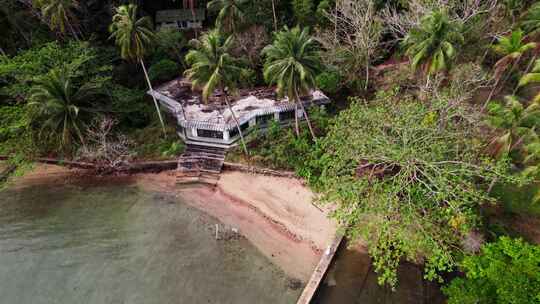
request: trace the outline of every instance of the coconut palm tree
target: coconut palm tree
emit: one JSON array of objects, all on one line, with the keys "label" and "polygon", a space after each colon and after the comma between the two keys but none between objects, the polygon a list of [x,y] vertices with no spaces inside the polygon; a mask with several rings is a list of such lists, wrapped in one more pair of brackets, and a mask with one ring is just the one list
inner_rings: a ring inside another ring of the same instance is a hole
[{"label": "coconut palm tree", "polygon": [[[528,85],[532,83],[540,83],[540,60],[536,60],[534,66],[531,71],[530,73],[527,73],[523,76],[521,78],[519,82],[518,87],[522,87]],[[534,97],[533,102],[540,103],[540,92]]]},{"label": "coconut palm tree", "polygon": [[[153,92],[153,88],[146,69],[143,59],[147,52],[154,44],[156,39],[155,34],[152,30],[152,23],[149,17],[137,18],[137,5],[130,4],[128,5],[123,5],[117,8],[109,29],[111,33],[110,39],[114,38],[116,44],[120,49],[121,56],[124,60],[133,61],[137,61],[141,64],[149,89]],[[166,136],[165,126],[156,97],[152,96],[163,131]]]},{"label": "coconut palm tree", "polygon": [[245,20],[244,14],[242,10],[242,5],[249,2],[249,0],[211,0],[207,5],[207,9],[211,11],[218,12],[218,15],[216,19],[216,27],[220,29],[223,33],[237,33],[239,28]]},{"label": "coconut palm tree", "polygon": [[[287,96],[290,100],[294,100],[298,112],[298,106],[300,106],[304,114],[313,139],[317,139],[303,103],[300,98],[300,94],[307,94],[316,86],[315,81],[315,76],[321,71],[321,62],[319,46],[315,39],[309,35],[309,31],[306,27],[302,30],[298,27],[291,29],[285,27],[284,30],[276,34],[273,44],[266,46],[262,52],[265,57],[264,72],[265,80],[270,84],[277,84],[277,91],[280,96]],[[295,124],[297,136],[299,134],[298,115],[296,115]]]},{"label": "coconut palm tree", "polygon": [[525,15],[520,25],[526,33],[528,35],[532,35],[534,36],[539,33],[540,29],[540,2],[537,2],[531,6]]},{"label": "coconut palm tree", "polygon": [[497,102],[493,102],[489,104],[488,113],[488,122],[494,127],[503,131],[502,135],[495,137],[489,145],[489,149],[492,155],[499,157],[508,155],[510,152],[523,145],[524,141],[529,137],[534,137],[537,127],[534,122],[540,121],[540,103],[536,102],[532,102],[528,106],[524,106],[515,96],[505,96],[505,103]]},{"label": "coconut palm tree", "polygon": [[278,30],[277,22],[276,5],[276,0],[272,0],[271,2],[272,6],[273,17],[274,31],[277,32]]},{"label": "coconut palm tree", "polygon": [[75,38],[79,38],[73,25],[77,20],[73,10],[79,9],[79,2],[75,0],[35,0],[35,4],[40,10],[42,15],[47,21],[51,29],[51,30],[60,32],[61,34],[65,34],[68,29],[72,34]]},{"label": "coconut palm tree", "polygon": [[536,48],[537,44],[532,42],[526,43],[523,31],[519,30],[514,31],[508,36],[499,37],[497,44],[493,45],[492,48],[499,56],[503,56],[495,63],[495,78],[496,80],[493,88],[486,100],[484,107],[486,107],[496,91],[504,73],[506,71],[511,67],[510,70],[518,63],[524,54],[528,51]]},{"label": "coconut palm tree", "polygon": [[412,67],[416,70],[419,66],[423,68],[427,76],[441,71],[448,70],[452,62],[456,56],[456,47],[464,42],[464,38],[461,32],[462,24],[458,22],[450,20],[447,14],[441,11],[434,11],[423,17],[418,27],[411,30],[405,38],[403,45],[407,56],[411,58]]},{"label": "coconut palm tree", "polygon": [[[16,5],[16,2],[12,1],[0,0],[0,26],[3,30],[5,34],[0,37],[0,44],[7,46],[10,45],[7,41],[10,39],[15,39],[20,40],[22,37],[28,46],[30,43],[30,39],[27,33],[30,26],[27,23],[29,15],[28,11],[22,10]],[[10,35],[9,33],[13,33]]]},{"label": "coconut palm tree", "polygon": [[235,113],[232,108],[229,98],[229,92],[235,91],[243,73],[242,63],[239,59],[232,57],[229,53],[233,43],[232,35],[226,38],[215,29],[203,35],[200,39],[191,41],[191,43],[194,48],[187,53],[186,58],[186,62],[191,67],[184,72],[186,77],[191,81],[194,88],[202,88],[202,97],[204,102],[208,102],[209,97],[218,89],[222,94],[236,124],[241,140],[244,151],[247,155],[248,153],[243,134]]},{"label": "coconut palm tree", "polygon": [[80,86],[74,85],[71,71],[64,69],[57,69],[51,71],[49,75],[43,79],[37,81],[31,89],[29,96],[29,106],[32,110],[32,114],[33,120],[37,121],[41,126],[40,134],[47,132],[46,137],[51,138],[57,138],[59,145],[64,151],[68,151],[73,143],[77,141],[84,144],[85,142],[83,134],[85,116],[96,112],[89,106],[88,101],[99,93],[98,87],[90,83]]}]

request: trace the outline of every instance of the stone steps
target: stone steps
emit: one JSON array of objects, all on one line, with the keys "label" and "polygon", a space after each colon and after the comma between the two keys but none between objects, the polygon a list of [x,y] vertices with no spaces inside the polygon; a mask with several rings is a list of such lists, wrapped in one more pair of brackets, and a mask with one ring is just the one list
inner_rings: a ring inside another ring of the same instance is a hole
[{"label": "stone steps", "polygon": [[176,181],[178,185],[190,185],[200,183],[215,185],[217,184],[223,165],[225,159],[226,151],[225,149],[212,147],[201,146],[188,144],[184,153],[179,157],[178,162]]}]

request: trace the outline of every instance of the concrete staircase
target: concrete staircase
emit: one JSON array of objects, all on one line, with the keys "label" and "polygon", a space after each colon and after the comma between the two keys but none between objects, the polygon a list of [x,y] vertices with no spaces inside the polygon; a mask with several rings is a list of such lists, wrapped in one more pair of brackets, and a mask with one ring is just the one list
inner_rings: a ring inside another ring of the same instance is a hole
[{"label": "concrete staircase", "polygon": [[198,145],[188,144],[184,153],[179,157],[178,162],[176,181],[177,185],[189,185],[203,183],[203,184],[216,185],[219,180],[226,154],[226,150],[222,148],[202,146]]}]

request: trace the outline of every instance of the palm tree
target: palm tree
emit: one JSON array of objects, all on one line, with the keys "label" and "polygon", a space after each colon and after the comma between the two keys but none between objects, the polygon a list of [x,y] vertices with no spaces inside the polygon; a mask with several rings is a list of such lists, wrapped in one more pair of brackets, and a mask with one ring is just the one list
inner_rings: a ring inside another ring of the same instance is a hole
[{"label": "palm tree", "polygon": [[241,6],[248,2],[250,0],[211,0],[207,5],[207,9],[211,11],[218,12],[218,15],[216,19],[216,25],[222,32],[227,33],[237,33],[239,26],[241,26],[245,19]]},{"label": "palm tree", "polygon": [[73,23],[76,22],[76,17],[72,10],[79,8],[79,2],[75,0],[35,0],[35,4],[40,10],[43,17],[47,19],[48,24],[53,31],[58,31],[62,34],[65,34],[68,28],[72,34],[75,38],[79,38],[74,28]]},{"label": "palm tree", "polygon": [[[315,76],[321,71],[321,59],[318,45],[314,38],[310,36],[307,28],[301,29],[297,27],[290,30],[285,26],[284,30],[276,34],[273,44],[269,45],[262,50],[265,57],[264,72],[265,80],[270,84],[277,84],[277,91],[280,96],[286,96],[296,103],[296,112],[300,106],[306,118],[307,123],[313,139],[317,139],[313,129],[306,110],[299,94],[307,94],[316,86],[315,81]],[[295,122],[296,132],[299,137],[299,132],[298,115],[295,115]]]},{"label": "palm tree", "polygon": [[512,151],[521,146],[528,137],[534,137],[536,127],[529,122],[540,120],[540,104],[534,101],[526,107],[514,96],[505,96],[505,103],[495,102],[489,104],[488,115],[488,122],[494,127],[503,131],[502,135],[495,137],[492,141],[489,146],[490,153],[497,157],[507,156]]},{"label": "palm tree", "polygon": [[[519,82],[518,87],[522,87],[532,83],[540,83],[540,60],[536,60],[533,68],[531,72],[527,73],[523,76],[521,78]],[[539,103],[540,103],[540,91],[535,97],[532,102]]]},{"label": "palm tree", "polygon": [[[27,45],[31,44],[30,43],[30,39],[27,34],[29,25],[26,23],[29,17],[28,12],[24,10],[20,10],[14,1],[0,0],[0,27],[2,27],[4,34],[0,39],[1,42],[4,39],[8,40],[14,36],[18,39],[23,38]],[[10,31],[15,34],[9,35]],[[5,42],[6,44],[2,43],[0,44],[6,45],[10,45]],[[5,53],[2,48],[0,52]]]},{"label": "palm tree", "polygon": [[66,151],[71,148],[73,142],[78,141],[83,144],[85,143],[84,137],[82,132],[84,127],[84,115],[96,112],[88,105],[87,101],[98,94],[98,87],[90,83],[84,85],[79,87],[74,84],[71,77],[72,73],[66,69],[60,70],[56,69],[51,71],[49,75],[43,79],[39,80],[32,88],[29,95],[29,105],[32,109],[33,119],[40,122],[41,128],[40,135],[44,132],[49,132],[46,137],[56,137],[62,149]]},{"label": "palm tree", "polygon": [[202,96],[204,102],[208,102],[209,97],[213,94],[216,89],[220,90],[236,124],[240,136],[244,151],[247,155],[248,153],[243,134],[235,113],[232,108],[229,98],[229,92],[235,90],[243,72],[242,63],[239,59],[232,57],[229,53],[233,43],[232,35],[226,38],[215,29],[203,35],[199,40],[195,40],[190,43],[195,47],[186,54],[186,61],[191,68],[185,71],[185,76],[192,81],[193,88],[202,88]]},{"label": "palm tree", "polygon": [[536,43],[525,43],[524,39],[525,39],[523,31],[519,30],[514,31],[508,36],[499,37],[497,43],[491,48],[499,55],[503,57],[495,63],[495,77],[496,81],[493,88],[485,102],[484,108],[485,108],[493,96],[505,71],[511,66],[510,71],[517,64],[525,53],[537,47]]},{"label": "palm tree", "polygon": [[536,36],[535,35],[539,33],[540,27],[540,2],[537,2],[531,6],[525,15],[523,21],[521,22],[521,26],[527,34],[528,35]]},{"label": "palm tree", "polygon": [[405,38],[403,44],[407,56],[411,57],[412,66],[415,70],[422,65],[429,81],[429,75],[445,70],[449,69],[451,62],[456,58],[456,47],[464,42],[464,38],[461,32],[462,24],[454,21],[450,20],[447,14],[441,11],[434,11],[423,17],[418,27],[411,30]]},{"label": "palm tree", "polygon": [[277,32],[278,30],[277,22],[276,5],[276,0],[271,0],[273,16],[274,31]]},{"label": "palm tree", "polygon": [[[142,67],[149,89],[153,92],[153,88],[146,69],[143,59],[148,50],[154,43],[156,39],[155,33],[152,30],[152,21],[147,17],[137,18],[137,5],[130,4],[118,7],[115,14],[112,19],[112,23],[109,29],[111,33],[110,38],[114,38],[117,45],[120,49],[121,56],[124,60],[133,61],[139,61]],[[165,137],[166,132],[164,123],[156,97],[152,96]]]}]

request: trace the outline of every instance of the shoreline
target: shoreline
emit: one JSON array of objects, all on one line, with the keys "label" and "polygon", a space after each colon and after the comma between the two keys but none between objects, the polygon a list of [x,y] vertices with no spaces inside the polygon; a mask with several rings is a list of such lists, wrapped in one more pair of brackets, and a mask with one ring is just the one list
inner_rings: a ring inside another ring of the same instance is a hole
[{"label": "shoreline", "polygon": [[194,185],[188,188],[176,187],[176,177],[173,171],[157,173],[141,173],[129,175],[101,176],[88,175],[85,170],[64,168],[59,166],[39,164],[24,176],[16,178],[8,187],[22,188],[38,184],[48,183],[61,185],[70,184],[85,186],[99,185],[105,183],[124,183],[137,186],[146,191],[154,191],[173,195],[181,202],[198,209],[215,218],[225,225],[236,228],[245,237],[263,254],[290,277],[304,282],[308,281],[326,247],[330,245],[337,229],[337,225],[327,217],[327,209],[323,212],[312,204],[313,193],[298,180],[286,177],[265,176],[257,174],[241,172],[224,172],[215,188],[204,185]]}]

